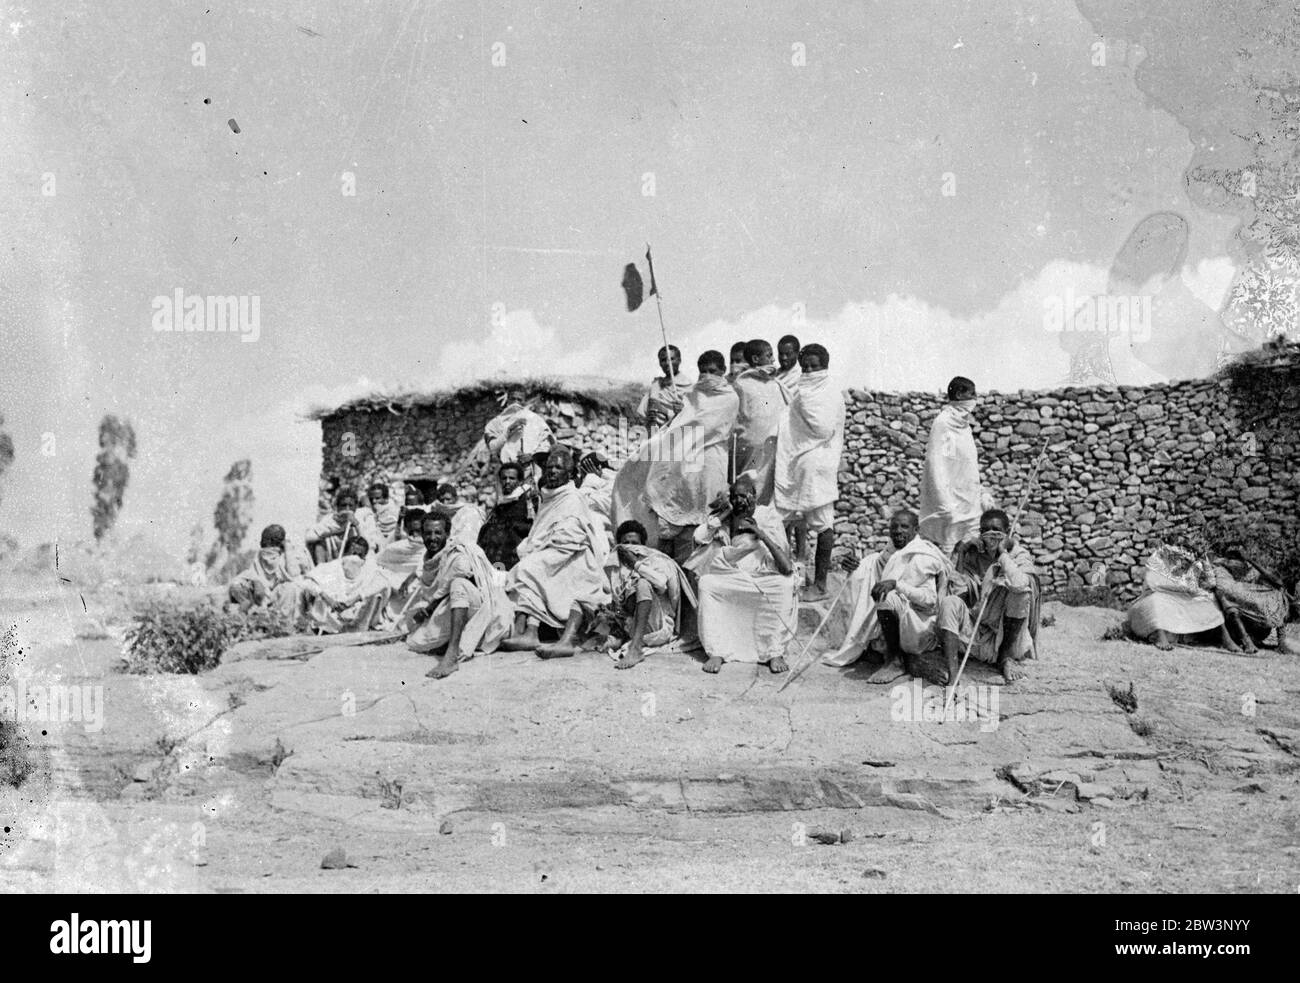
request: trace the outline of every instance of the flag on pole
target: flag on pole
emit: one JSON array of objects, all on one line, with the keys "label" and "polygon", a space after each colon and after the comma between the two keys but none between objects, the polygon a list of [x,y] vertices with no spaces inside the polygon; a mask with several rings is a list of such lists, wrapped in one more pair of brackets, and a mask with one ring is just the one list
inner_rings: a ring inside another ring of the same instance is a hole
[{"label": "flag on pole", "polygon": [[626,296],[628,312],[637,311],[647,296],[657,296],[658,292],[650,250],[647,246],[646,258],[649,270],[650,286],[647,294],[644,289],[644,281],[639,271],[634,263],[630,263],[625,266],[621,284]]}]

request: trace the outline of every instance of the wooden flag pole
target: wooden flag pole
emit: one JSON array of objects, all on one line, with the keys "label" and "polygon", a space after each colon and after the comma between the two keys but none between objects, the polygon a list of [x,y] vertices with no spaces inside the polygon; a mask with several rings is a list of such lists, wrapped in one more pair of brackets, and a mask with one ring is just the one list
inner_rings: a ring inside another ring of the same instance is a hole
[{"label": "wooden flag pole", "polygon": [[661,296],[654,273],[650,246],[647,242],[646,256],[651,282],[651,287],[655,297],[663,344],[667,356],[669,367],[668,373],[673,390],[677,392],[678,388],[675,376],[672,370],[671,347],[668,341],[662,311]]}]

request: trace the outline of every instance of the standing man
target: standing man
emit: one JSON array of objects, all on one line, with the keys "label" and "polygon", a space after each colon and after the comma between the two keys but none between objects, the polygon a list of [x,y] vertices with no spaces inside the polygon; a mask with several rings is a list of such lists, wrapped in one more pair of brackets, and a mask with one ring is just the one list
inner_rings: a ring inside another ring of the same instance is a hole
[{"label": "standing man", "polygon": [[778,371],[776,377],[781,384],[792,395],[801,372],[800,357],[801,347],[799,339],[792,335],[786,335],[779,340],[777,348],[777,359]]},{"label": "standing man", "polygon": [[682,408],[684,384],[680,377],[681,354],[676,345],[658,349],[658,361],[664,376],[652,380],[648,391],[637,410],[645,420],[648,432],[653,433],[667,425]]},{"label": "standing man", "polygon": [[750,367],[746,357],[747,341],[737,341],[731,346],[729,356],[729,367],[726,377],[728,382],[734,382],[739,375]]},{"label": "standing man", "polygon": [[829,357],[825,347],[810,343],[800,352],[801,374],[787,414],[780,425],[776,453],[774,503],[787,527],[801,519],[805,521],[809,532],[816,535],[814,582],[801,593],[802,600],[811,601],[824,600],[834,542],[834,507],[838,494],[838,472],[842,449],[846,410],[842,394],[832,384],[828,374]]},{"label": "standing man", "polygon": [[964,377],[954,377],[947,387],[947,403],[934,420],[927,443],[920,497],[920,534],[935,543],[945,555],[950,555],[957,544],[974,535],[979,525],[983,499],[975,441],[972,433],[973,411],[976,404],[975,383]]},{"label": "standing man", "polygon": [[759,504],[770,504],[773,496],[773,476],[779,427],[787,411],[790,396],[776,379],[777,370],[770,343],[760,338],[748,342],[745,348],[748,368],[732,381],[739,399],[734,438],[734,475],[750,472],[757,488]]}]

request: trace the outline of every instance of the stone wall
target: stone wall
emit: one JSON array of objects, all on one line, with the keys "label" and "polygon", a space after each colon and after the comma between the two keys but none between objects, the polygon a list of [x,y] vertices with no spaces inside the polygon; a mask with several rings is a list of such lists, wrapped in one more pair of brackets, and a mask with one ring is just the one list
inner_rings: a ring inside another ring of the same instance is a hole
[{"label": "stone wall", "polygon": [[[1195,514],[1214,526],[1251,523],[1272,541],[1300,544],[1300,480],[1300,365],[1292,345],[1288,354],[1243,376],[1142,387],[1089,388],[985,394],[975,413],[983,482],[1001,507],[1014,512],[1043,440],[1050,448],[1021,522],[1021,536],[1036,560],[1048,591],[1103,582],[1122,600],[1140,591],[1144,564],[1160,522]],[[321,417],[324,454],[322,485],[331,474],[359,489],[377,473],[394,479],[415,472],[469,475],[461,495],[474,497],[494,487],[493,473],[482,450],[482,427],[499,409],[490,395],[477,394],[404,409],[348,408]],[[858,549],[883,547],[888,517],[897,507],[917,508],[926,437],[941,403],[933,394],[849,391],[845,392],[848,415],[836,526],[838,545]],[[645,435],[617,410],[582,398],[535,393],[538,409],[563,441],[603,451],[617,466]]]},{"label": "stone wall", "polygon": [[[1136,596],[1142,585],[1144,561],[1154,546],[1153,532],[1162,521],[1198,514],[1212,526],[1253,523],[1263,535],[1296,545],[1300,538],[1297,491],[1300,460],[1300,370],[1293,361],[1252,371],[1247,389],[1227,380],[1197,380],[1149,387],[1087,388],[986,394],[975,411],[982,480],[1001,508],[1014,512],[1043,441],[1050,446],[1021,523],[1022,537],[1040,567],[1046,589],[1057,592],[1071,586],[1105,582],[1121,600]],[[926,437],[942,402],[930,394],[875,393],[847,391],[848,421],[835,528],[839,545],[878,548],[884,545],[888,514],[900,507],[917,508]]]},{"label": "stone wall", "polygon": [[[482,438],[485,424],[501,411],[492,394],[477,394],[467,398],[439,400],[436,404],[396,408],[347,408],[321,417],[323,452],[321,491],[324,501],[331,476],[360,492],[376,476],[389,479],[394,497],[401,495],[400,477],[421,473],[457,478],[463,498],[472,501],[495,488],[495,471],[487,457]],[[545,418],[558,438],[584,450],[600,450],[616,465],[628,456],[625,448],[644,439],[645,431],[626,420],[620,410],[591,401],[528,391],[524,396],[537,399],[533,409]]]}]

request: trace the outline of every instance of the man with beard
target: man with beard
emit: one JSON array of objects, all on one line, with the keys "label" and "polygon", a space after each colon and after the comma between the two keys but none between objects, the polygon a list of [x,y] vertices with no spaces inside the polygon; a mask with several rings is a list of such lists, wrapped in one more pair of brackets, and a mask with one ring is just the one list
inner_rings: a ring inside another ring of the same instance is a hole
[{"label": "man with beard", "polygon": [[420,602],[428,612],[428,618],[407,637],[407,647],[417,652],[443,655],[440,663],[426,674],[429,678],[442,679],[457,671],[460,662],[470,660],[476,652],[492,652],[509,633],[511,626],[511,604],[487,556],[477,543],[482,514],[476,506],[464,506],[456,513],[449,526],[441,515],[429,515],[424,524],[425,557],[419,576]]},{"label": "man with beard", "polygon": [[[535,650],[541,658],[567,657],[576,654],[584,619],[609,600],[608,582],[602,566],[609,550],[607,536],[592,515],[573,481],[577,455],[568,445],[556,444],[547,454],[543,463],[538,513],[527,538],[516,548],[520,559],[508,576],[507,591],[515,608],[514,633],[501,644],[502,650]],[[540,624],[563,630],[558,642],[542,645],[537,633]]]},{"label": "man with beard", "polygon": [[882,551],[868,554],[860,561],[847,557],[841,563],[851,574],[849,586],[851,614],[844,642],[838,651],[823,658],[826,665],[846,666],[857,660],[868,649],[883,644],[887,667],[901,659],[909,675],[920,676],[918,655],[937,647],[936,631],[939,597],[948,582],[949,561],[936,546],[919,536],[917,514],[905,509],[895,512],[889,523],[890,546]]}]

